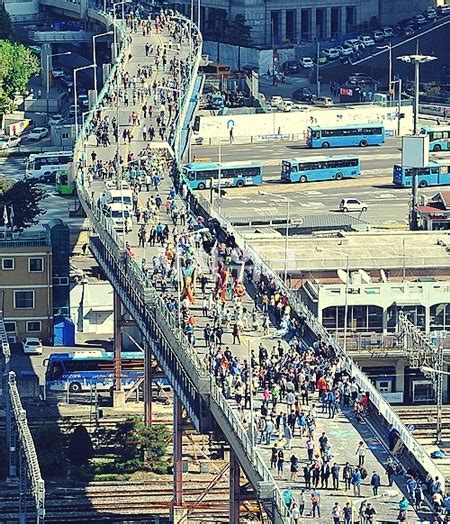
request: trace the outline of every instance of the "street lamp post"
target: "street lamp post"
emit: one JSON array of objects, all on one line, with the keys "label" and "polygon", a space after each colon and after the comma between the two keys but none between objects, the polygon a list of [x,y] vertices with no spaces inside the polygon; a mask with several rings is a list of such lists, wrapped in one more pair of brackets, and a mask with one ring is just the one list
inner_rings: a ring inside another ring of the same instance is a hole
[{"label": "street lamp post", "polygon": [[414,64],[415,68],[415,83],[414,112],[414,116],[413,135],[417,134],[417,126],[419,110],[419,87],[420,65],[438,59],[434,56],[429,56],[417,54],[412,55],[407,55],[396,58],[406,63],[410,63]]},{"label": "street lamp post", "polygon": [[[285,238],[284,253],[285,251],[284,262],[284,283],[287,287],[288,265],[288,248],[289,244],[290,222],[290,205],[291,201],[289,197],[285,197],[281,195],[277,195],[281,198],[286,202],[286,219]],[[259,194],[263,196],[267,196],[269,194],[262,191],[258,191],[258,195]]]},{"label": "street lamp post", "polygon": [[389,78],[388,90],[389,94],[389,99],[391,99],[392,79],[393,68],[392,59],[392,44],[390,41],[388,44],[383,46],[379,46],[378,49],[383,50],[388,50],[389,64],[389,70],[388,74]]},{"label": "street lamp post", "polygon": [[[399,78],[395,80],[392,80],[391,84],[395,86],[395,84],[398,84],[398,104],[397,125],[397,135],[400,136],[401,132],[402,106],[402,80],[403,79]],[[395,89],[394,87],[394,91],[395,93]]]},{"label": "street lamp post", "polygon": [[77,84],[77,73],[80,71],[95,68],[97,64],[91,64],[86,66],[85,66],[74,69],[73,73],[74,81],[74,95],[75,117],[75,136],[76,134],[75,141],[78,137],[78,105]]},{"label": "street lamp post", "polygon": [[101,37],[114,34],[113,33],[113,31],[110,31],[95,35],[92,37],[93,43],[93,64],[95,65],[94,78],[94,88],[96,99],[97,97],[97,69],[98,63],[97,65],[96,48],[96,40]]},{"label": "street lamp post", "polygon": [[47,111],[47,120],[49,116],[49,103],[50,81],[50,58],[58,56],[72,55],[72,51],[68,51],[63,53],[48,54],[46,57],[47,72],[46,77],[46,89]]}]

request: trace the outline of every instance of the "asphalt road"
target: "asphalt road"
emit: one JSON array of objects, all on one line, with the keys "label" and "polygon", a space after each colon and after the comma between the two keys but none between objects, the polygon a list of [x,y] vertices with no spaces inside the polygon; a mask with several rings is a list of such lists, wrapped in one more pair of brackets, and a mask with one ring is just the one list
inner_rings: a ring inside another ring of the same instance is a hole
[{"label": "asphalt road", "polygon": [[[300,214],[307,212],[317,214],[337,211],[341,198],[354,197],[366,203],[369,210],[361,215],[361,219],[373,224],[407,224],[411,190],[398,188],[392,184],[392,166],[401,161],[401,139],[393,138],[388,140],[382,146],[362,148],[335,148],[325,151],[320,149],[308,150],[303,142],[273,142],[237,145],[233,144],[222,145],[222,162],[244,160],[261,162],[264,167],[264,182],[262,186],[228,189],[221,203],[221,209],[228,218],[248,216],[249,213],[254,215],[272,210],[274,214],[282,214],[286,206],[285,196],[289,196],[292,205],[291,209]],[[339,181],[328,181],[303,184],[288,184],[280,182],[280,166],[283,158],[325,155],[354,154],[360,158],[362,173],[359,178]],[[201,146],[192,148],[192,154],[198,157],[218,161],[218,146]],[[450,160],[450,154],[442,151],[438,154],[430,153],[432,159],[440,161]],[[439,188],[429,188],[418,193],[429,197],[439,192]]]}]

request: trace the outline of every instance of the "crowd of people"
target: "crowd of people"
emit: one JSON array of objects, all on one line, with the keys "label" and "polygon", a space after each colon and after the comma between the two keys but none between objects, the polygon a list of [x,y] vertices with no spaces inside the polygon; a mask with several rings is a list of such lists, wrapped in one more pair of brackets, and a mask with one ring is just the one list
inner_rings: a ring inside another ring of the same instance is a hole
[{"label": "crowd of people", "polygon": [[[133,219],[138,226],[138,246],[127,243],[126,249],[136,257],[135,248],[159,247],[159,252],[149,260],[142,256],[141,266],[160,292],[169,310],[178,315],[185,334],[192,345],[205,347],[204,366],[212,371],[226,398],[234,403],[254,443],[269,452],[271,469],[277,477],[290,483],[283,493],[284,501],[291,511],[292,522],[298,524],[306,515],[321,519],[321,499],[323,492],[336,492],[341,489],[360,499],[363,480],[370,485],[374,497],[378,496],[382,480],[380,471],[367,472],[366,456],[369,450],[363,441],[348,451],[347,463],[340,462],[335,455],[332,440],[325,430],[317,432],[318,418],[334,419],[339,412],[354,410],[356,419],[362,421],[370,406],[370,398],[347,372],[340,357],[333,348],[319,339],[312,338],[303,318],[293,311],[287,297],[273,279],[260,274],[245,275],[241,252],[237,249],[232,235],[220,238],[217,229],[190,214],[177,196],[176,188],[166,182],[167,194],[161,186],[170,169],[170,161],[155,154],[150,144],[158,135],[161,140],[173,138],[179,107],[179,90],[188,82],[189,64],[177,51],[188,42],[187,28],[171,19],[170,12],[161,11],[156,17],[142,19],[137,5],[127,6],[126,23],[130,31],[146,38],[153,32],[167,31],[172,37],[173,45],[154,45],[147,41],[143,44],[142,61],[132,75],[126,65],[132,57],[126,40],[124,59],[104,99],[104,105],[93,114],[86,137],[95,136],[97,149],[115,142],[126,152],[121,156],[119,146],[114,159],[102,160],[93,148],[89,158],[83,157],[80,167],[90,188],[94,179],[130,184],[133,192]],[[406,483],[408,494],[399,504],[398,521],[406,521],[409,507],[420,508],[424,500],[424,485],[433,498],[434,507],[433,522],[442,522],[444,512],[450,512],[450,497],[444,497],[442,486],[429,479],[423,484],[411,474]],[[370,501],[363,499],[359,505],[335,503],[329,516],[334,524],[350,524],[357,517],[362,524],[375,523],[377,511]],[[117,103],[130,109],[125,123],[106,112]],[[394,463],[388,461],[385,471],[389,487],[400,472]],[[248,334],[257,345],[242,357],[242,334]],[[137,137],[141,141],[137,155],[129,146]],[[252,291],[253,301],[249,300],[247,291]]]}]

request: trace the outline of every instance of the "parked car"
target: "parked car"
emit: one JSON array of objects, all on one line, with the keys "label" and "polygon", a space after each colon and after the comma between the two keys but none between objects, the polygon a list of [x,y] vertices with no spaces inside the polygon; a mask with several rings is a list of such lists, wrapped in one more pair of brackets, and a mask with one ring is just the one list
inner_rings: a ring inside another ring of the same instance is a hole
[{"label": "parked car", "polygon": [[39,338],[35,337],[27,337],[23,340],[22,344],[23,350],[25,354],[31,354],[42,355],[43,350],[43,346],[41,341]]},{"label": "parked car", "polygon": [[294,103],[293,101],[288,99],[284,99],[278,106],[278,109],[284,112],[290,112],[292,109],[294,105]]},{"label": "parked car", "polygon": [[377,42],[381,41],[385,39],[385,35],[383,31],[381,30],[376,30],[372,32],[372,36],[375,42]]},{"label": "parked car", "polygon": [[15,136],[5,136],[0,138],[0,150],[5,150],[19,145],[21,141],[21,137]]},{"label": "parked car", "polygon": [[47,128],[41,127],[36,127],[28,134],[28,138],[31,140],[39,140],[48,136],[49,132]]},{"label": "parked car", "polygon": [[409,25],[401,28],[400,33],[401,35],[406,36],[413,36],[416,30],[414,26]]},{"label": "parked car", "polygon": [[348,78],[347,83],[355,85],[361,85],[373,83],[377,82],[370,76],[364,73],[360,73],[356,72],[351,74],[350,74]]},{"label": "parked car", "polygon": [[413,21],[415,25],[420,27],[421,26],[426,24],[427,23],[427,19],[422,15],[420,14],[418,15],[414,15],[412,18]]},{"label": "parked car", "polygon": [[440,16],[445,16],[450,14],[450,5],[446,4],[448,5],[443,5],[437,6],[437,11]]},{"label": "parked car", "polygon": [[270,105],[273,107],[277,107],[283,102],[283,98],[281,96],[275,95],[271,97]]},{"label": "parked car", "polygon": [[290,75],[299,73],[300,71],[300,63],[295,60],[289,60],[283,64],[283,70],[286,75]]},{"label": "parked car", "polygon": [[392,27],[388,26],[386,26],[382,28],[382,30],[384,34],[385,38],[390,38],[396,35]]},{"label": "parked car", "polygon": [[340,54],[338,50],[335,48],[331,48],[323,50],[323,54],[327,59],[327,60],[331,61],[339,58]]},{"label": "parked car", "polygon": [[368,207],[364,202],[362,202],[355,198],[343,198],[340,203],[339,206],[339,210],[342,212],[347,212],[358,211],[360,212],[367,211]]},{"label": "parked car", "polygon": [[367,35],[361,35],[359,38],[360,42],[364,44],[365,47],[374,46],[375,44],[375,42],[371,36]]},{"label": "parked car", "polygon": [[363,43],[358,39],[350,39],[346,41],[345,40],[345,44],[352,46],[355,51],[362,51],[365,47],[364,43]]},{"label": "parked car", "polygon": [[321,107],[331,107],[333,104],[333,100],[329,97],[318,97],[314,100],[314,104]]},{"label": "parked car", "polygon": [[54,78],[62,78],[64,75],[64,70],[61,68],[52,68],[52,74]]},{"label": "parked car", "polygon": [[341,45],[340,45],[336,47],[341,57],[344,56],[348,56],[352,55],[355,51],[355,49],[351,45],[343,43],[345,44]]},{"label": "parked car", "polygon": [[314,64],[313,60],[309,57],[302,57],[299,61],[300,66],[306,69],[312,68],[314,65]]},{"label": "parked car", "polygon": [[293,104],[292,107],[291,111],[303,111],[301,112],[309,111],[311,108],[307,106],[303,106],[299,104]]},{"label": "parked car", "polygon": [[303,102],[312,102],[316,97],[308,87],[302,87],[295,90],[292,94],[292,98],[295,100]]},{"label": "parked car", "polygon": [[56,125],[60,124],[63,120],[63,116],[61,114],[57,113],[50,117],[48,121],[49,125]]},{"label": "parked car", "polygon": [[438,15],[436,11],[433,7],[430,6],[425,10],[423,14],[426,19],[432,21],[437,19]]}]

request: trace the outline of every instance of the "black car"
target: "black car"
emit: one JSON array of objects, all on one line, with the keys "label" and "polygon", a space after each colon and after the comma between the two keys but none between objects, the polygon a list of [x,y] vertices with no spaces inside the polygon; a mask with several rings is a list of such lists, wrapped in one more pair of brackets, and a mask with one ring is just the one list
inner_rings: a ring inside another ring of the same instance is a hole
[{"label": "black car", "polygon": [[309,88],[305,87],[303,87],[296,90],[292,93],[292,98],[297,101],[308,102],[312,102],[314,101],[316,97]]},{"label": "black car", "polygon": [[374,84],[378,82],[368,75],[364,73],[352,73],[349,77],[347,81],[348,84],[353,85],[359,85]]},{"label": "black car", "polygon": [[299,65],[298,61],[292,60],[288,60],[290,61],[286,61],[283,65],[283,71],[285,75],[290,75],[299,73],[301,68],[300,67],[300,63]]}]

